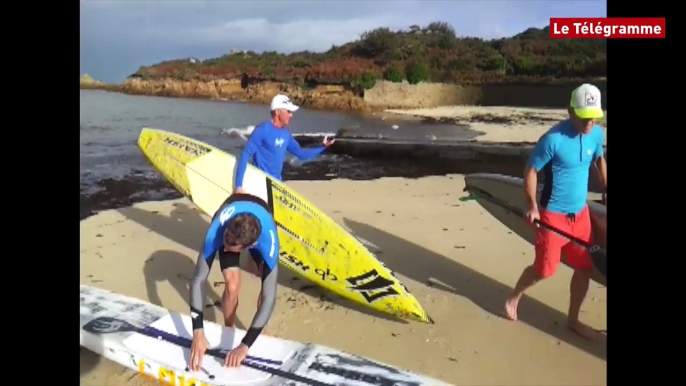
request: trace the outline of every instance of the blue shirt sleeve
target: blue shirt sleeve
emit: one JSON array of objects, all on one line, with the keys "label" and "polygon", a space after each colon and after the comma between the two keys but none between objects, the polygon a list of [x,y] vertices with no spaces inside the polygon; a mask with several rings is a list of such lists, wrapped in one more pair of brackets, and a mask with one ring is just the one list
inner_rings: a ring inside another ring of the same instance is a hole
[{"label": "blue shirt sleeve", "polygon": [[242,187],[244,175],[246,171],[248,162],[250,161],[257,150],[260,141],[262,136],[262,131],[258,125],[254,130],[247,142],[246,146],[241,154],[238,159],[237,163],[235,181],[235,190]]},{"label": "blue shirt sleeve", "polygon": [[533,167],[537,172],[541,170],[552,159],[554,155],[554,145],[555,145],[553,136],[549,134],[544,134],[539,140],[532,150],[529,161],[529,165]]},{"label": "blue shirt sleeve", "polygon": [[595,150],[594,157],[596,159],[602,157],[604,154],[604,150],[603,146],[604,142],[605,132],[601,127],[597,126],[596,125],[596,129],[598,132],[597,137],[596,135],[597,141],[597,145]]},{"label": "blue shirt sleeve", "polygon": [[205,260],[209,260],[216,252],[223,243],[220,230],[221,228],[220,216],[213,219],[206,233],[201,252],[202,256]]},{"label": "blue shirt sleeve", "polygon": [[312,159],[316,157],[324,151],[326,147],[322,145],[314,148],[306,149],[301,148],[300,145],[295,138],[291,135],[289,135],[288,142],[287,150],[299,159],[305,161]]},{"label": "blue shirt sleeve", "polygon": [[271,270],[277,265],[280,245],[276,227],[270,227],[270,228],[262,241],[258,243],[257,248],[264,260]]}]

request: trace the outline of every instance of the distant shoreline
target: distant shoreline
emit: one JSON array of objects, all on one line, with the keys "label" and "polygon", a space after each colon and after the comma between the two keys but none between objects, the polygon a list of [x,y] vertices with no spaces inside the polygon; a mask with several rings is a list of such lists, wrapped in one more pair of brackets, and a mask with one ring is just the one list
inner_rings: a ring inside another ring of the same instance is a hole
[{"label": "distant shoreline", "polygon": [[[482,106],[465,104],[419,108],[397,108],[378,106],[374,108],[360,109],[331,108],[322,110],[337,111],[357,115],[379,118],[390,121],[420,121],[426,123],[446,123],[469,127],[472,130],[485,133],[478,136],[473,140],[479,142],[518,143],[534,143],[554,124],[569,117],[565,108],[555,108],[504,106]],[[166,95],[145,93],[138,89],[126,88],[122,85],[116,85],[100,83],[93,83],[86,86],[82,85],[81,89],[95,89],[134,95],[160,96],[220,100],[235,102],[267,105],[271,94],[263,94],[259,97],[245,98],[238,94],[224,98],[201,97],[190,95]],[[316,100],[317,96],[309,96],[313,99],[308,98],[298,103],[309,109],[313,109],[311,101]],[[607,129],[606,122],[600,124]]]},{"label": "distant shoreline", "polygon": [[314,87],[302,87],[287,83],[268,81],[245,85],[238,79],[222,79],[211,81],[181,81],[170,78],[151,80],[144,80],[140,78],[130,78],[120,84],[110,84],[91,80],[86,82],[81,81],[81,89],[95,89],[134,95],[220,100],[260,104],[268,104],[272,97],[278,93],[286,93],[297,104],[309,109],[328,111],[343,111],[351,113],[379,113],[389,109],[398,110],[438,108],[448,106],[509,106],[538,109],[556,109],[564,108],[573,87],[569,85],[530,85],[508,84],[464,85],[437,83],[417,83],[378,81],[373,87],[360,93],[340,85],[321,85]]},{"label": "distant shoreline", "polygon": [[[419,120],[429,123],[433,122],[450,123],[468,126],[472,130],[486,133],[474,138],[478,142],[519,143],[536,143],[540,137],[556,123],[569,118],[566,109],[555,109],[533,108],[502,106],[439,106],[441,107],[418,109],[388,109],[383,112],[388,116],[397,119],[408,119]],[[606,128],[606,123],[600,125]],[[607,136],[604,143],[607,144]]]}]

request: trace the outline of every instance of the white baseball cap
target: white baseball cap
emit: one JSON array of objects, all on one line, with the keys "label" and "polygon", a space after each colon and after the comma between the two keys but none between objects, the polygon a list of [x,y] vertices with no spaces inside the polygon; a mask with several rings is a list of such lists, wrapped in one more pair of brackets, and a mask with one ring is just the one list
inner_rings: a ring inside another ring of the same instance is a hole
[{"label": "white baseball cap", "polygon": [[574,110],[577,116],[582,119],[595,119],[602,118],[604,115],[601,105],[601,92],[597,87],[591,84],[585,83],[575,89],[572,93],[570,105]]},{"label": "white baseball cap", "polygon": [[288,96],[282,94],[278,94],[274,96],[271,102],[271,110],[273,111],[279,109],[284,109],[291,112],[296,112],[300,107],[294,104],[293,104]]}]

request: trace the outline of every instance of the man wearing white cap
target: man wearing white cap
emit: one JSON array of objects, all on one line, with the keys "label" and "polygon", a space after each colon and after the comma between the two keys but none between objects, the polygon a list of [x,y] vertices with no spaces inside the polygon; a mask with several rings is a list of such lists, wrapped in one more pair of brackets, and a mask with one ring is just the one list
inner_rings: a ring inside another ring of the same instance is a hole
[{"label": "man wearing white cap", "polygon": [[[607,189],[607,172],[603,146],[605,132],[595,121],[605,115],[601,107],[601,94],[598,88],[590,84],[583,84],[573,91],[568,111],[570,118],[557,124],[542,136],[534,147],[524,174],[524,184],[529,206],[526,218],[532,224],[537,220],[574,236],[588,243],[592,242],[592,227],[587,201],[589,171],[592,164],[598,170],[603,188]],[[594,331],[579,321],[579,312],[588,290],[593,264],[588,251],[553,232],[538,226],[535,245],[535,258],[533,264],[525,269],[505,305],[505,312],[509,319],[516,320],[519,300],[525,291],[541,280],[554,275],[561,258],[561,252],[565,253],[567,263],[575,269],[570,284],[570,302],[567,325],[569,329],[588,339],[595,337]],[[539,203],[536,199],[537,175],[542,170],[546,176]]]},{"label": "man wearing white cap", "polygon": [[299,159],[305,161],[315,158],[329,146],[334,143],[335,139],[328,140],[327,136],[323,140],[323,145],[309,149],[303,149],[296,140],[286,128],[290,122],[293,114],[299,107],[291,102],[288,96],[279,93],[271,100],[271,119],[257,126],[253,131],[243,151],[238,159],[235,181],[235,193],[243,193],[242,184],[248,162],[252,159],[254,166],[275,178],[281,180],[281,176],[286,150]]}]

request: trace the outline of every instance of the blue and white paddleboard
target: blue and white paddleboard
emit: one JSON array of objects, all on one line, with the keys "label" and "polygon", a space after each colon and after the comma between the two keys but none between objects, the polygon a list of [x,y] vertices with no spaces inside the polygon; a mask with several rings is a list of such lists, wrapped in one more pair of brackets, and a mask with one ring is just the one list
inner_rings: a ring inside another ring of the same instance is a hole
[{"label": "blue and white paddleboard", "polygon": [[82,346],[106,358],[137,372],[142,376],[173,385],[194,386],[217,385],[366,385],[448,385],[443,382],[412,373],[384,364],[322,346],[300,343],[261,335],[250,349],[249,356],[240,368],[224,368],[224,358],[227,352],[238,344],[245,334],[244,330],[227,328],[211,322],[205,322],[205,334],[209,344],[209,349],[203,360],[202,372],[188,372],[192,331],[190,316],[173,312],[156,305],[102,289],[81,285],[80,298],[80,341]]}]

